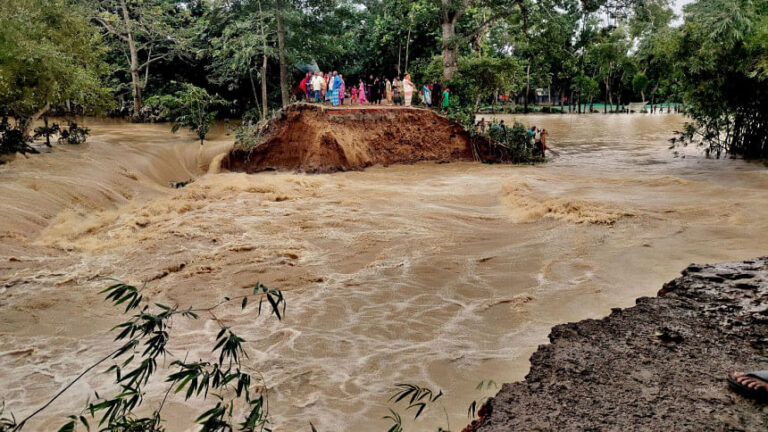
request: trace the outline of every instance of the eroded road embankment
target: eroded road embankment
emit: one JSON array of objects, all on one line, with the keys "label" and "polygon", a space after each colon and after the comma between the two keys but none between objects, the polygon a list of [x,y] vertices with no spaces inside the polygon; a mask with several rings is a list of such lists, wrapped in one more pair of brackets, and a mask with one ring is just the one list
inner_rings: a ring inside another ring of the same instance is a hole
[{"label": "eroded road embankment", "polygon": [[470,136],[461,125],[428,109],[372,106],[335,108],[299,103],[286,108],[259,131],[259,145],[250,149],[235,148],[222,161],[221,167],[233,171],[253,173],[270,170],[321,173],[359,170],[376,165],[410,164],[423,161],[430,161],[442,163],[461,161],[501,162],[509,159],[509,151],[502,147],[493,145],[485,139]]},{"label": "eroded road embankment", "polygon": [[639,298],[635,307],[614,310],[606,319],[586,320],[554,327],[550,335],[550,344],[541,346],[531,357],[531,370],[524,381],[508,384],[480,410],[481,419],[466,429],[479,432],[522,430],[536,431],[635,430],[680,430],[692,431],[715,430],[764,431],[768,422],[768,405],[753,402],[729,391],[726,380],[728,372],[768,368],[768,258],[707,266],[692,265],[683,271],[683,276],[664,285],[657,298]]}]

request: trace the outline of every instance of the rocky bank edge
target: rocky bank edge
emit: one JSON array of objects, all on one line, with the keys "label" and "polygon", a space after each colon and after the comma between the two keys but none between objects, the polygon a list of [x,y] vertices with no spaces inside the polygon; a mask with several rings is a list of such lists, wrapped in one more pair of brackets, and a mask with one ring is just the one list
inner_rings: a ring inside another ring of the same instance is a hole
[{"label": "rocky bank edge", "polygon": [[657,298],[639,298],[636,306],[626,309],[615,309],[603,320],[588,320],[556,326],[549,336],[551,343],[540,347],[531,357],[531,369],[524,382],[506,384],[479,412],[480,418],[464,430],[473,432],[508,431],[603,431],[626,430],[681,431],[768,431],[768,404],[759,404],[729,391],[726,380],[727,374],[734,370],[768,369],[768,257],[743,262],[703,266],[692,265],[682,272],[683,276],[664,285]]}]

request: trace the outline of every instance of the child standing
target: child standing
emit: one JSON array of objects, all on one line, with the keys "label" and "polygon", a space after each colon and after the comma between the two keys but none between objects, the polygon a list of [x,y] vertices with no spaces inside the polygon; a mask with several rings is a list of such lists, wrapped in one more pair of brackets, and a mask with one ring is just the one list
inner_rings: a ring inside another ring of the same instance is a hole
[{"label": "child standing", "polygon": [[351,105],[355,105],[358,101],[358,92],[357,87],[353,87],[351,90],[351,99],[350,101]]}]

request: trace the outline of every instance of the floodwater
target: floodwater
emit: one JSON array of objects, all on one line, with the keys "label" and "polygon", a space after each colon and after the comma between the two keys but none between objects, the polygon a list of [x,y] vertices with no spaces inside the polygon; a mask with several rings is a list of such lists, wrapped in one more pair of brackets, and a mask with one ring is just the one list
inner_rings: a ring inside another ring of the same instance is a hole
[{"label": "floodwater", "polygon": [[[16,160],[0,167],[0,396],[19,419],[41,404],[82,370],[114,348],[107,330],[122,318],[98,293],[109,277],[136,284],[147,282],[146,292],[155,302],[202,306],[245,293],[258,282],[284,290],[288,313],[282,322],[234,307],[216,313],[247,340],[248,366],[265,378],[275,431],[310,431],[310,420],[320,432],[386,430],[387,401],[395,383],[407,382],[441,389],[451,431],[465,426],[468,404],[496,392],[474,390],[478,381],[491,379],[500,383],[524,378],[529,357],[555,324],[607,315],[612,307],[631,307],[636,297],[652,295],[688,264],[738,260],[766,254],[768,243],[768,169],[738,160],[707,160],[691,148],[675,158],[666,141],[684,120],[674,115],[554,115],[517,117],[550,130],[550,144],[562,154],[545,165],[524,167],[465,163],[383,167],[330,175],[205,173],[204,165],[233,142],[220,124],[198,162],[198,146],[191,134],[170,135],[167,126],[88,120],[93,135],[83,147],[57,147],[50,153]],[[29,430],[51,430],[65,422],[64,415],[79,411],[94,390],[112,394],[104,367],[92,372],[30,425]],[[203,316],[198,322],[175,321],[172,355],[167,360],[207,358],[218,327]],[[193,418],[214,404],[174,397],[165,406],[169,431],[194,430]],[[406,421],[408,431],[448,427],[443,409],[435,405],[416,424]],[[150,411],[164,394],[164,385],[151,385],[147,405]],[[170,189],[167,182],[198,179],[183,189]]]}]

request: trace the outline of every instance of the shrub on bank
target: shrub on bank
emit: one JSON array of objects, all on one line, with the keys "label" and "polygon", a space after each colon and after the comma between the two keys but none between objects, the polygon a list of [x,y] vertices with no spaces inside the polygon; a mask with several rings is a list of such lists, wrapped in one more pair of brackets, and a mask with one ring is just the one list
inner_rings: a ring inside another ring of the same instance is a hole
[{"label": "shrub on bank", "polygon": [[32,140],[24,136],[24,132],[22,128],[17,126],[11,125],[7,117],[4,117],[0,122],[0,154],[12,154],[18,152],[23,154],[28,153],[37,153],[37,151],[29,145]]},{"label": "shrub on bank", "polygon": [[537,149],[525,126],[520,123],[516,123],[512,126],[503,128],[498,126],[491,127],[485,135],[495,144],[508,150],[511,159],[505,162],[513,163],[537,163],[545,161],[543,157]]},{"label": "shrub on bank", "polygon": [[486,155],[484,159],[500,163],[509,163],[520,164],[545,162],[544,158],[537,149],[525,126],[516,122],[513,126],[503,127],[494,124],[484,132],[478,131],[475,125],[475,114],[473,109],[457,107],[449,111],[449,117],[463,126],[474,142],[477,150],[479,141],[486,140],[491,144],[491,155]]}]

